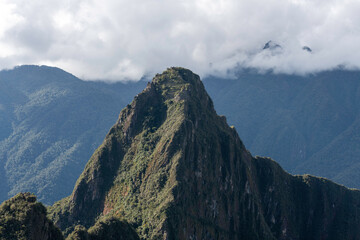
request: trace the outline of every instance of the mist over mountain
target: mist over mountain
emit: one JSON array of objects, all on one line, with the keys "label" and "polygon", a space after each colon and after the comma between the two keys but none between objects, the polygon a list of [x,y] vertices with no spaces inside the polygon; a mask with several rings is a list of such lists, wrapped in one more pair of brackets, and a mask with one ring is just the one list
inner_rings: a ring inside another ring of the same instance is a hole
[{"label": "mist over mountain", "polygon": [[0,0],[0,240],[296,240],[360,240],[360,53],[360,1],[279,0],[108,0],[48,1]]},{"label": "mist over mountain", "polygon": [[[349,69],[360,68],[360,57],[356,52],[360,47],[359,15],[360,5],[358,0],[336,1],[314,0],[310,1],[292,0],[229,0],[225,1],[211,0],[158,0],[154,1],[132,0],[119,0],[41,1],[1,0],[0,5],[1,12],[0,39],[0,69],[26,63],[56,66],[85,79],[95,79],[104,78],[114,80],[128,79],[137,80],[147,73],[151,76],[170,66],[181,66],[190,68],[202,76],[218,73],[223,76],[231,69],[239,65],[267,70],[274,69],[279,73],[290,73],[303,74],[329,70],[343,64]],[[270,40],[282,46],[283,53],[270,56],[266,54],[255,54]],[[301,48],[307,45],[313,50],[311,54]]]}]

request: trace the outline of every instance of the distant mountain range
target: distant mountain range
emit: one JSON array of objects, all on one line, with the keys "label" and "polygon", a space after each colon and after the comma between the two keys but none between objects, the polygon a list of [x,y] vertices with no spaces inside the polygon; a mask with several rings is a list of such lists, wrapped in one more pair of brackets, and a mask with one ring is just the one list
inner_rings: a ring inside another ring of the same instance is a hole
[{"label": "distant mountain range", "polygon": [[35,193],[42,202],[50,204],[70,193],[76,180],[92,153],[100,144],[122,108],[145,86],[144,82],[128,84],[118,83],[109,85],[101,82],[85,82],[66,72],[61,69],[43,66],[23,66],[0,72],[0,202],[22,191],[29,191]]},{"label": "distant mountain range", "polygon": [[236,79],[228,80],[211,77],[204,80],[204,84],[213,100],[218,113],[226,116],[229,123],[235,126],[245,145],[253,154],[271,157],[281,164],[286,170],[294,174],[303,174],[307,173],[328,178],[350,187],[360,188],[360,71],[335,70],[306,76],[300,76],[268,73],[260,74],[251,70],[242,70],[237,73]]},{"label": "distant mountain range", "polygon": [[[147,82],[106,84],[102,82],[85,82],[60,69],[43,66],[23,66],[0,72],[0,202],[23,190],[35,193],[41,201],[48,204],[67,196],[92,153],[100,144],[122,108],[145,86]],[[223,79],[209,76],[203,80],[205,87],[213,99],[216,111],[226,116],[229,124],[234,125],[245,145],[253,154],[272,157],[288,171],[295,174],[308,173],[326,177],[349,187],[360,188],[360,114],[360,72],[337,70],[306,76],[285,75],[268,73],[260,74],[253,70],[239,70],[235,79]]]}]

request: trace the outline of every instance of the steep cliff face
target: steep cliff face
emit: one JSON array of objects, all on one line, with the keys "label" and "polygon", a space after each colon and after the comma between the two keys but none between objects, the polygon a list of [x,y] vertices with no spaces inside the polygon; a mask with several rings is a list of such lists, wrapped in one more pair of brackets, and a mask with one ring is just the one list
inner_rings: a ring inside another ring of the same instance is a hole
[{"label": "steep cliff face", "polygon": [[293,176],[284,172],[282,168],[275,162],[268,158],[257,157],[253,159],[254,167],[254,174],[256,181],[257,189],[260,199],[262,207],[262,213],[267,223],[276,239],[301,239],[305,240],[310,239],[360,239],[360,192],[357,190],[352,190],[336,184],[324,178],[319,178],[307,175],[298,176]]},{"label": "steep cliff face", "polygon": [[34,195],[27,193],[21,193],[6,201],[0,205],[0,239],[35,240],[62,240],[63,238],[61,231],[46,217],[46,208],[40,203],[36,201],[36,197]]},{"label": "steep cliff face", "polygon": [[78,222],[88,228],[105,218],[126,219],[143,239],[320,239],[356,239],[360,233],[360,192],[352,191],[325,180],[306,176],[292,176],[286,173],[275,163],[269,159],[253,158],[243,145],[234,128],[228,126],[225,118],[217,115],[199,77],[188,70],[180,68],[171,68],[160,75],[156,76],[143,92],[136,96],[133,102],[120,112],[119,119],[109,132],[103,143],[94,153],[77,182],[72,195],[50,207],[50,216],[61,229],[69,234]]}]

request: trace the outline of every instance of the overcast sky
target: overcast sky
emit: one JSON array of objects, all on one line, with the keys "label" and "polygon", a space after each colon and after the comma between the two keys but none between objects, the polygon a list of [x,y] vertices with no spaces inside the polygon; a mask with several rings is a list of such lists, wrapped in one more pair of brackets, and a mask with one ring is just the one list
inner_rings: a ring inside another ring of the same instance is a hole
[{"label": "overcast sky", "polygon": [[[30,0],[0,0],[0,69],[11,68],[16,65],[25,64],[42,64],[60,67],[84,79],[136,80],[145,74],[151,75],[157,72],[161,72],[169,66],[181,66],[186,67],[203,76],[209,74],[225,74],[227,70],[238,66],[255,67],[263,69],[271,68],[278,72],[297,73],[299,74],[333,68],[340,64],[352,68],[360,67],[360,0],[107,0]],[[264,44],[271,39],[283,47],[274,51],[262,51]],[[312,48],[312,53],[302,50],[303,45]]]}]

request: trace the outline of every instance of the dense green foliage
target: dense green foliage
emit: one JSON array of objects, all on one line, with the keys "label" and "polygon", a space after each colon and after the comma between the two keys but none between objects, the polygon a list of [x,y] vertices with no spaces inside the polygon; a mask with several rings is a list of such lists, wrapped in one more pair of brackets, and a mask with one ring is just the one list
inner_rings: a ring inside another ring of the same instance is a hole
[{"label": "dense green foliage", "polygon": [[119,220],[116,218],[110,217],[97,222],[88,231],[90,240],[105,240],[103,239],[112,240],[139,240],[139,238],[137,234],[128,223]]},{"label": "dense green foliage", "polygon": [[15,69],[0,71],[0,202],[22,191],[34,192],[43,203],[50,204],[69,194],[74,184],[94,150],[98,147],[120,111],[145,84],[141,82],[136,84],[107,84],[99,82],[88,82],[82,81],[70,74],[59,69],[42,66],[22,66]]},{"label": "dense green foliage", "polygon": [[62,235],[59,229],[55,227],[51,221],[46,218],[46,208],[40,203],[36,201],[36,196],[28,193],[19,193],[14,197],[6,201],[0,205],[0,240],[7,240],[13,239],[22,240],[59,240],[63,239]]},{"label": "dense green foliage", "polygon": [[360,188],[360,75],[359,71],[336,70],[305,76],[284,75],[271,73],[261,74],[254,70],[244,70],[238,72],[235,79],[225,79],[209,77],[204,80],[205,86],[213,100],[218,113],[226,115],[229,123],[235,126],[246,146],[254,155],[269,156],[278,162],[288,171],[294,174],[312,174],[328,178],[349,187]]},{"label": "dense green foliage", "polygon": [[211,100],[207,94],[198,76],[188,70],[180,68],[171,68],[161,74],[156,76],[143,92],[136,96],[133,102],[121,111],[118,121],[110,130],[103,143],[94,153],[77,182],[72,195],[49,207],[49,215],[62,230],[71,237],[85,233],[85,229],[79,229],[78,223],[88,229],[88,238],[94,232],[101,236],[111,236],[112,226],[125,219],[136,231],[142,239],[331,239],[357,239],[360,235],[360,191],[353,191],[324,179],[308,176],[293,176],[283,171],[281,167],[272,160],[258,157],[254,158],[245,148],[234,129],[228,126],[225,118],[216,114]]},{"label": "dense green foliage", "polygon": [[96,224],[87,230],[84,226],[80,225],[75,226],[74,230],[68,236],[65,240],[140,240],[137,234],[132,228],[129,224],[116,218],[110,217],[97,222]]},{"label": "dense green foliage", "polygon": [[89,235],[86,228],[85,227],[81,225],[77,225],[72,232],[70,233],[66,239],[67,240],[89,240]]}]

